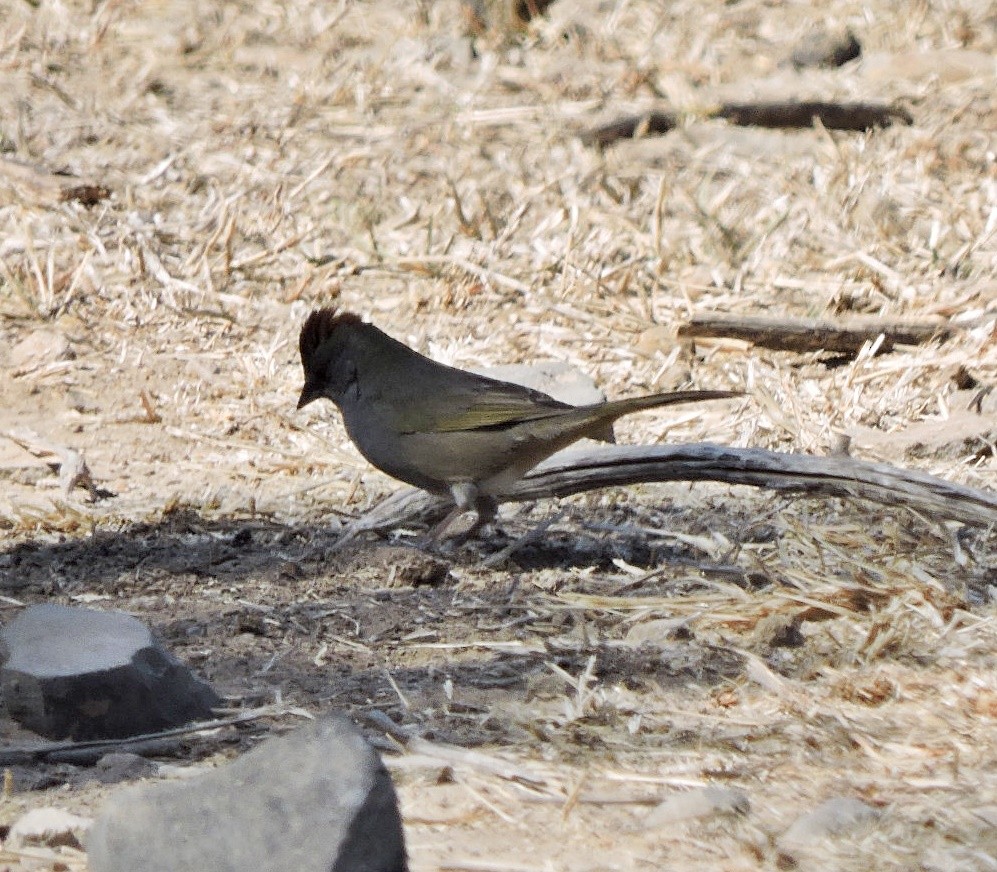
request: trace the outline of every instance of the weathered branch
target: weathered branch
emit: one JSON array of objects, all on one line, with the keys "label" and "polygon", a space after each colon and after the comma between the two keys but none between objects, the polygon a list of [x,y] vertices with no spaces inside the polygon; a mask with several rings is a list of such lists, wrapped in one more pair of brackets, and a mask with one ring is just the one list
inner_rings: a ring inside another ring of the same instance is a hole
[{"label": "weathered branch", "polygon": [[951,335],[952,329],[943,321],[890,321],[880,318],[851,318],[841,322],[819,319],[774,318],[754,316],[702,314],[694,316],[677,330],[680,336],[734,338],[751,342],[756,345],[772,349],[804,352],[824,350],[831,352],[857,353],[866,342],[874,341],[879,335],[885,336],[880,351],[887,352],[896,344],[919,344],[935,338],[943,339]]},{"label": "weathered branch", "polygon": [[[646,482],[683,481],[712,481],[766,488],[789,494],[867,499],[884,505],[903,505],[933,517],[955,520],[978,526],[997,525],[997,494],[955,484],[925,473],[902,469],[887,464],[863,462],[846,457],[821,457],[703,444],[659,446],[606,446],[583,451],[575,449],[562,452],[539,465],[501,499],[506,502],[519,502],[551,497],[560,497],[600,488]],[[446,501],[417,490],[407,490],[390,497],[348,529],[346,536],[419,520],[427,522],[440,517],[449,506]]]}]

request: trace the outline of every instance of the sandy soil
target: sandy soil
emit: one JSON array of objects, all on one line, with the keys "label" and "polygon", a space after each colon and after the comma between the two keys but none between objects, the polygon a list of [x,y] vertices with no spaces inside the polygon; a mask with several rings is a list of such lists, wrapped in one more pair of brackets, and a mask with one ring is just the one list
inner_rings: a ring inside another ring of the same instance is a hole
[{"label": "sandy soil", "polygon": [[[855,456],[919,469],[978,489],[997,489],[997,413],[980,391],[997,384],[996,18],[988,4],[829,3],[824,22],[853,28],[865,56],[841,70],[796,71],[783,62],[815,22],[809,4],[561,1],[524,33],[494,23],[472,40],[457,2],[71,3],[6,3],[0,24],[0,508],[0,619],[35,601],[124,609],[142,618],[238,708],[275,703],[305,712],[347,711],[380,743],[400,789],[413,870],[878,869],[997,869],[997,534],[893,505],[788,497],[716,484],[640,486],[505,510],[495,535],[434,556],[412,548],[417,529],[368,536],[337,550],[338,531],[398,487],[358,457],[330,406],[293,411],[301,380],[295,341],[305,314],[319,304],[351,308],[433,357],[461,366],[564,359],[595,377],[611,397],[687,385],[744,388],[747,400],[631,417],[618,426],[620,442],[704,441],[824,455],[848,435]],[[732,340],[679,343],[675,330],[691,313],[937,320],[954,328],[948,339],[849,356],[774,352]],[[866,133],[737,129],[703,117],[719,100],[789,98],[899,101],[915,123]],[[13,769],[15,790],[0,799],[0,826],[41,804],[92,814],[107,791],[76,766]],[[879,819],[787,854],[778,838],[799,815],[844,795],[878,810]],[[657,105],[683,112],[682,129],[594,151],[576,134],[619,113]],[[647,817],[656,803],[709,784],[744,791],[750,810],[667,823]],[[171,762],[212,765],[302,717],[292,712],[183,746]],[[63,493],[49,463],[67,449],[83,452],[102,498]],[[85,868],[81,854],[6,853],[0,868]],[[376,724],[385,716],[441,753],[393,749]],[[66,194],[65,171],[110,193],[91,207]],[[545,534],[499,563],[488,558],[561,510]],[[4,745],[30,740],[4,719]],[[475,759],[448,759],[446,745],[479,751]]]}]

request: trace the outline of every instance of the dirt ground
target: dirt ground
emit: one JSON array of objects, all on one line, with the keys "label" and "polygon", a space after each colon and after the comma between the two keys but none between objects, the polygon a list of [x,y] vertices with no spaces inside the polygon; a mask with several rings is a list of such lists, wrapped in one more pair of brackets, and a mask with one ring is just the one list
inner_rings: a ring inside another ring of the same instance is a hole
[{"label": "dirt ground", "polygon": [[[301,382],[296,332],[313,306],[342,305],[433,357],[462,367],[561,359],[592,375],[611,397],[688,386],[744,389],[746,399],[633,416],[617,425],[619,442],[710,442],[825,455],[848,436],[854,457],[901,465],[982,490],[997,490],[997,413],[989,389],[997,383],[997,17],[986,0],[942,4],[824,3],[821,22],[855,32],[864,58],[839,70],[796,70],[784,61],[817,21],[810,3],[561,0],[525,31],[510,27],[498,9],[473,37],[463,8],[454,2],[77,2],[0,0],[0,621],[39,601],[124,609],[147,622],[237,709],[277,703],[283,715],[184,744],[168,762],[208,767],[321,711],[348,712],[382,748],[400,791],[412,869],[517,872],[576,870],[995,870],[997,861],[997,531],[860,500],[795,498],[714,483],[637,486],[504,509],[496,533],[437,555],[417,550],[415,526],[337,546],[341,529],[399,487],[357,455],[330,405],[293,410]],[[848,355],[771,351],[736,340],[678,341],[675,330],[692,314],[933,320],[950,328],[947,338]],[[737,128],[704,116],[721,100],[793,98],[897,101],[914,122],[868,133]],[[64,764],[12,769],[13,788],[0,797],[0,826],[43,804],[93,815],[106,791],[83,769]],[[863,800],[878,819],[790,851],[778,838],[799,816],[835,796]],[[577,134],[621,113],[655,106],[679,111],[680,129],[595,150]],[[667,822],[649,815],[656,804],[710,784],[744,792],[749,809]],[[0,869],[86,868],[81,853],[0,851]],[[83,453],[99,493],[64,492],[52,467],[71,450]],[[384,717],[430,744],[404,749],[385,738]],[[550,526],[503,558],[501,551],[546,521]],[[31,740],[3,719],[4,746]]]}]

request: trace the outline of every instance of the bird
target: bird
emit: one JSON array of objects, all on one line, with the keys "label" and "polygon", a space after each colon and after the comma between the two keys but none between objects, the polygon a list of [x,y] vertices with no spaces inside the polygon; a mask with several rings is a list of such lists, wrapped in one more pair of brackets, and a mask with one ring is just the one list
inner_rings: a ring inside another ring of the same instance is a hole
[{"label": "bird", "polygon": [[305,380],[297,405],[298,410],[323,397],[332,401],[340,410],[348,437],[371,464],[397,480],[451,499],[455,507],[430,533],[430,540],[440,541],[460,515],[474,511],[476,519],[464,538],[491,522],[496,514],[499,496],[540,462],[583,437],[614,442],[613,421],[628,413],[672,404],[738,397],[741,392],[722,390],[692,390],[648,395],[578,406],[563,403],[540,391],[444,365],[415,351],[352,312],[326,307],[310,312],[299,334],[299,351]]}]

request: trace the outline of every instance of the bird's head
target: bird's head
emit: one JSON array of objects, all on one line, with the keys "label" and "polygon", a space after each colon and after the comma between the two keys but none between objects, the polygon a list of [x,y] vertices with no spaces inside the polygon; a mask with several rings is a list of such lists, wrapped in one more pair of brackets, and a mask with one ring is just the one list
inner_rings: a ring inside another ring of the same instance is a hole
[{"label": "bird's head", "polygon": [[299,336],[299,348],[305,382],[297,404],[298,410],[321,397],[326,397],[338,403],[347,389],[356,379],[356,368],[350,350],[351,340],[364,323],[360,317],[348,312],[338,312],[333,308],[323,308],[312,312],[304,323]]}]

